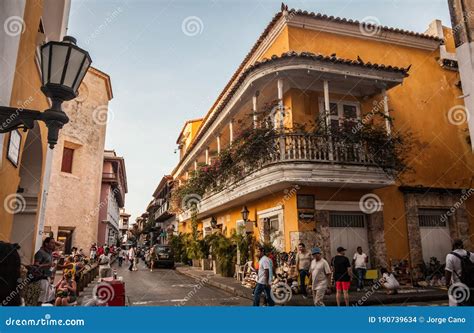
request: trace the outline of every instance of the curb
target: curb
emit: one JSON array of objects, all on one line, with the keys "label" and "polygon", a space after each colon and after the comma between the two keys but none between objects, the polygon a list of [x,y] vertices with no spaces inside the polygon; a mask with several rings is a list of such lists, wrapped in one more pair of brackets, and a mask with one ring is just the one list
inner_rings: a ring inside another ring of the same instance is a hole
[{"label": "curb", "polygon": [[[240,297],[245,298],[250,300],[254,299],[248,294],[236,289],[236,288],[208,279],[205,283],[216,288],[226,291]],[[193,274],[188,271],[184,271],[180,269],[176,269],[177,272],[184,275],[197,280],[202,281],[203,279],[202,277]]]},{"label": "curb", "polygon": [[[390,297],[383,300],[383,304],[391,304],[411,302],[424,302],[449,300],[446,293],[429,294],[421,293],[414,293],[412,294],[407,294],[404,298],[404,294],[398,294],[397,297]],[[252,300],[253,299],[250,293],[246,293],[231,286],[225,285],[225,284],[208,279],[206,284],[211,286],[228,292],[240,297]],[[380,305],[380,301],[378,298],[372,299],[368,298],[362,305],[357,305],[358,300],[351,300],[350,306],[363,306]],[[177,267],[176,272],[197,280],[201,281],[204,279],[200,276],[193,273],[187,270],[182,270]],[[305,302],[299,300],[285,305],[289,306],[312,306],[312,300]],[[331,306],[336,304],[336,302],[326,301],[325,304]]]}]

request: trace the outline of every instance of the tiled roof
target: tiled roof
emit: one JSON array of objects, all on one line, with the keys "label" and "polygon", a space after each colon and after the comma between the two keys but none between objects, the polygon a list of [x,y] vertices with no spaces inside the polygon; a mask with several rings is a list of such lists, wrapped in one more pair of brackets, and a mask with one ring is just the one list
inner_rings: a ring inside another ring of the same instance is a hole
[{"label": "tiled roof", "polygon": [[368,62],[366,63],[362,61],[358,60],[354,60],[341,58],[334,56],[327,56],[319,54],[315,54],[310,52],[303,52],[299,53],[292,51],[281,54],[281,56],[273,55],[270,59],[266,58],[261,61],[257,62],[248,68],[244,73],[248,71],[252,70],[260,66],[269,62],[273,62],[290,58],[296,58],[335,63],[348,65],[372,69],[377,70],[381,70],[394,72],[398,72],[408,76],[407,71],[408,73],[409,68],[404,68],[395,66],[373,63]]},{"label": "tiled roof", "polygon": [[385,26],[373,24],[366,22],[355,20],[338,17],[325,15],[325,14],[311,12],[294,9],[288,9],[288,15],[295,15],[305,16],[313,18],[341,23],[356,25],[366,28],[370,31],[373,29],[379,29],[382,31],[397,33],[408,35],[421,38],[425,38],[434,40],[442,42],[444,40],[439,37],[407,30]]}]

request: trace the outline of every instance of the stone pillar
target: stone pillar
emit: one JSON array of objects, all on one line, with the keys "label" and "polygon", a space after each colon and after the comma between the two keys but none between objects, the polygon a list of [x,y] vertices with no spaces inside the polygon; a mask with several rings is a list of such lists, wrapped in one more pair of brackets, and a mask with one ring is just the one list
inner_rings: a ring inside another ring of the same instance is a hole
[{"label": "stone pillar", "polygon": [[388,268],[387,252],[384,235],[384,227],[383,212],[379,211],[367,216],[367,230],[368,234],[369,254],[369,259],[372,265],[372,268],[378,268],[383,267]]},{"label": "stone pillar", "polygon": [[317,210],[315,214],[316,221],[316,245],[320,247],[322,251],[325,258],[329,261],[335,254],[331,253],[330,235],[329,226],[329,211],[325,210]]}]

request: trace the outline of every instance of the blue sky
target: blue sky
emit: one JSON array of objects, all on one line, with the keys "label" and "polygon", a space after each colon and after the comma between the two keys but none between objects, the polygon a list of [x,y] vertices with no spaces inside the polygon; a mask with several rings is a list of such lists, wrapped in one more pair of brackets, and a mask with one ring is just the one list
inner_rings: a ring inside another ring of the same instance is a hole
[{"label": "blue sky", "polygon": [[[190,0],[186,1],[174,0],[72,0],[68,34],[75,36],[78,40],[78,45],[88,49],[93,59],[93,66],[111,75],[114,98],[109,106],[112,114],[107,130],[106,147],[125,157],[129,192],[126,197],[126,207],[133,219],[144,211],[156,186],[164,174],[169,174],[178,161],[178,154],[174,154],[177,136],[186,119],[203,117],[228,80],[270,20],[280,9],[281,1],[265,0]],[[285,2],[289,7],[360,20],[369,16],[377,17],[381,24],[420,32],[424,32],[431,21],[436,18],[441,19],[445,25],[450,25],[447,0],[377,0],[373,1],[325,0],[293,0]],[[189,17],[198,24],[198,30],[192,30],[193,24],[183,31],[183,23]]]}]

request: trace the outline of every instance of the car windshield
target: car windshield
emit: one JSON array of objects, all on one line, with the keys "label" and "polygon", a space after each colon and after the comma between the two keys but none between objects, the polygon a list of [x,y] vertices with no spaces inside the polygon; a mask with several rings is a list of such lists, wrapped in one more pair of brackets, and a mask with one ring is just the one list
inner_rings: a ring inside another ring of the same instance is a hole
[{"label": "car windshield", "polygon": [[155,251],[160,254],[166,253],[167,254],[171,253],[171,248],[169,247],[157,246],[156,248],[155,246]]}]

